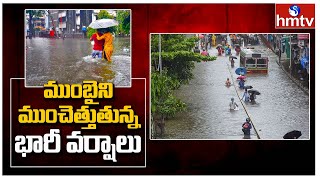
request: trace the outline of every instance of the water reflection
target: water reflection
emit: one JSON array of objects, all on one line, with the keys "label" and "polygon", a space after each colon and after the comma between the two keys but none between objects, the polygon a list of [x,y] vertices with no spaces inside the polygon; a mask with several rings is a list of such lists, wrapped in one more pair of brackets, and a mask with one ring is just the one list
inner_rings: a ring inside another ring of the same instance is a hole
[{"label": "water reflection", "polygon": [[111,62],[104,61],[100,59],[95,59],[91,58],[92,45],[88,39],[76,39],[66,38],[65,40],[59,39],[38,38],[28,39],[26,41],[26,82],[27,86],[41,86],[49,80],[56,80],[60,83],[80,83],[84,80],[96,80],[100,82],[113,82],[117,86],[131,86],[131,59],[129,50],[130,48],[130,37],[121,38],[119,37],[114,39],[114,51]]},{"label": "water reflection", "polygon": [[[187,111],[179,114],[174,118],[166,121],[166,135],[160,138],[170,139],[257,139],[257,136],[252,128],[251,133],[251,137],[244,136],[242,130],[242,124],[247,117],[244,109],[241,105],[238,111],[229,112],[228,105],[232,97],[235,98],[235,102],[240,106],[240,102],[236,92],[236,88],[241,98],[244,91],[232,86],[228,88],[224,85],[227,78],[231,78],[227,65],[229,62],[227,57],[218,57],[217,61],[196,63],[194,71],[194,79],[191,80],[190,84],[182,86],[179,90],[175,92],[176,96],[186,103],[188,107]],[[298,130],[302,131],[302,135],[299,139],[309,139],[309,96],[302,91],[282,70],[276,62],[277,57],[272,52],[261,46],[256,48],[262,49],[269,57],[269,71],[268,75],[248,75],[246,85],[251,85],[261,93],[256,100],[256,104],[246,103],[246,107],[259,134],[262,139],[282,139],[283,135],[292,130]],[[235,63],[235,67],[231,71],[234,75],[233,77],[237,87],[236,76],[233,71],[239,66],[239,56]],[[208,51],[212,56],[217,54],[216,49],[212,49]]]}]

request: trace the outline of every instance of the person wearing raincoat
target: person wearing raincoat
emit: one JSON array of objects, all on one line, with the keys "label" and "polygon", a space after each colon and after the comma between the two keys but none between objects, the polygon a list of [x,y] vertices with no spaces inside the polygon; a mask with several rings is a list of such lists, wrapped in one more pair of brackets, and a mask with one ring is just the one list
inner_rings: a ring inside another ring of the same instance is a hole
[{"label": "person wearing raincoat", "polygon": [[102,36],[99,36],[99,34],[97,34],[97,40],[104,40],[104,47],[102,55],[103,59],[105,59],[109,61],[110,62],[112,61],[111,58],[113,51],[113,37],[108,27],[105,32]]},{"label": "person wearing raincoat", "polygon": [[216,45],[216,37],[213,33],[212,38],[212,46],[215,47]]}]

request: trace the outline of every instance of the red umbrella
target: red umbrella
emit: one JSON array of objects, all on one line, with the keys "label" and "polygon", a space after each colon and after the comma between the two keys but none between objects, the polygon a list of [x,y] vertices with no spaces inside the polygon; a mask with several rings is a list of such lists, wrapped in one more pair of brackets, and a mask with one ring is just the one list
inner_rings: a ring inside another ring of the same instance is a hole
[{"label": "red umbrella", "polygon": [[200,34],[199,37],[200,38],[204,38],[204,35]]}]

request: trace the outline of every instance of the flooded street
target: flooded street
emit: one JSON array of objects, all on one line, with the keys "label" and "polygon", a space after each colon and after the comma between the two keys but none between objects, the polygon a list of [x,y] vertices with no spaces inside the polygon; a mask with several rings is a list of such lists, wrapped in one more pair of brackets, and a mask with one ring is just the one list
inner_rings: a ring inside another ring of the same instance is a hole
[{"label": "flooded street", "polygon": [[[238,85],[237,76],[234,71],[239,65],[239,55],[235,62],[235,67],[229,70],[230,64],[228,57],[223,56],[218,56],[217,61],[196,63],[193,73],[194,77],[188,85],[183,85],[180,89],[175,92],[176,96],[186,103],[188,108],[186,112],[180,113],[174,118],[166,121],[166,134],[161,138],[168,139],[243,139],[242,124],[248,116],[240,102],[236,90],[242,98],[244,90],[239,90]],[[255,49],[261,49],[269,58],[269,70],[267,75],[248,75],[245,85],[250,85],[261,93],[256,100],[257,104],[246,103],[245,105],[254,125],[262,139],[282,139],[283,135],[292,130],[298,130],[302,132],[302,136],[298,139],[309,139],[309,95],[304,93],[283,71],[276,62],[277,57],[274,53],[263,46],[255,46]],[[239,106],[239,111],[230,111],[229,106],[232,97]],[[225,87],[226,78],[232,78],[237,86]],[[258,139],[255,132],[252,128],[251,133],[251,139]],[[217,50],[213,48],[209,50],[210,55],[217,55]],[[235,51],[231,52],[234,56]]]},{"label": "flooded street", "polygon": [[113,82],[117,86],[131,86],[131,65],[130,49],[130,37],[116,37],[113,42],[114,50],[112,57],[112,62],[108,62],[100,59],[94,59],[91,57],[92,47],[91,42],[87,39],[80,39],[66,38],[65,40],[61,39],[39,38],[26,39],[26,86],[41,86],[49,80],[55,80],[61,83],[82,83],[83,80],[95,80],[99,82]]}]

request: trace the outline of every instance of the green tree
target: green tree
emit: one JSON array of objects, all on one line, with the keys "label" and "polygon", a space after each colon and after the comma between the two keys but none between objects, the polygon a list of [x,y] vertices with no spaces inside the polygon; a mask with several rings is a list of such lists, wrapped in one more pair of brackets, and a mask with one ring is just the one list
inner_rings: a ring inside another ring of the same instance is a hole
[{"label": "green tree", "polygon": [[34,28],[32,23],[32,19],[35,17],[41,17],[45,14],[45,10],[26,10],[26,13],[29,14],[29,20],[28,24],[29,28],[29,32],[33,35],[34,35]]},{"label": "green tree", "polygon": [[114,19],[114,16],[110,14],[105,10],[101,10],[98,14],[97,17],[98,15],[98,19]]},{"label": "green tree", "polygon": [[[185,84],[189,82],[193,77],[192,71],[194,67],[194,62],[209,61],[217,60],[215,56],[209,57],[203,56],[197,53],[191,52],[198,40],[196,37],[186,37],[186,35],[167,34],[165,35],[161,35],[161,53],[162,63],[163,69],[168,69],[168,75],[173,78],[177,79],[180,83]],[[151,40],[151,58],[152,62],[151,63],[156,70],[158,66],[159,50],[159,35],[152,35]]]},{"label": "green tree", "polygon": [[[181,84],[187,84],[192,79],[193,75],[192,71],[195,67],[194,63],[204,61],[212,61],[216,59],[216,57],[206,57],[192,51],[198,41],[197,37],[188,37],[185,35],[168,34],[166,35],[161,35],[161,60],[162,68],[159,68],[159,35],[151,35],[151,63],[152,67],[151,80],[151,117],[153,126],[152,132],[155,133],[155,128],[160,128],[160,134],[164,134],[164,121],[173,116],[178,112],[184,111],[186,107],[185,103],[178,99],[172,93],[179,88]],[[163,68],[162,72],[158,71]]]},{"label": "green tree", "polygon": [[[108,11],[104,10],[102,10],[98,13],[97,18],[98,19],[114,19],[114,16],[108,13]],[[95,32],[96,34],[96,29],[95,29],[88,27],[87,32],[87,37],[90,38]],[[111,27],[109,28],[111,32],[116,32],[116,27]]]},{"label": "green tree", "polygon": [[117,29],[118,30],[117,32],[121,34],[130,34],[130,11],[126,10],[120,10],[118,11],[117,12],[117,16],[116,18],[119,23],[119,25]]},{"label": "green tree", "polygon": [[178,112],[184,111],[186,107],[185,103],[173,96],[173,90],[177,88],[179,86],[179,82],[177,80],[173,79],[169,76],[167,76],[166,71],[161,72],[163,73],[157,72],[153,72],[151,76],[151,98],[152,96],[151,103],[151,107],[152,117],[153,121],[152,122],[154,127],[160,129],[160,135],[164,135],[164,122],[168,117],[172,117]]}]

